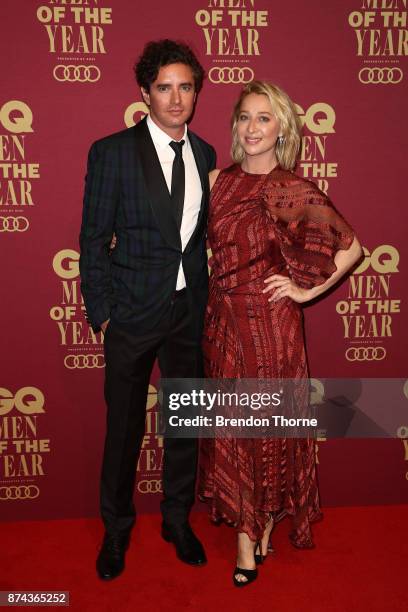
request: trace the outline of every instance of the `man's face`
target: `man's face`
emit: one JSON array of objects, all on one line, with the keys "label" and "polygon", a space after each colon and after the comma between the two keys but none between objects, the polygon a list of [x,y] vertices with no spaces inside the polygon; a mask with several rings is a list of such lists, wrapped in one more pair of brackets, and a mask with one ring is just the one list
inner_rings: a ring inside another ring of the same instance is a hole
[{"label": "man's face", "polygon": [[194,102],[196,97],[192,69],[187,65],[180,63],[175,63],[161,67],[156,80],[150,85],[150,91],[147,91],[142,88],[142,94],[145,102],[150,108],[150,115],[153,121],[165,132],[171,137],[177,139],[183,136],[185,124],[190,117],[193,111]]}]

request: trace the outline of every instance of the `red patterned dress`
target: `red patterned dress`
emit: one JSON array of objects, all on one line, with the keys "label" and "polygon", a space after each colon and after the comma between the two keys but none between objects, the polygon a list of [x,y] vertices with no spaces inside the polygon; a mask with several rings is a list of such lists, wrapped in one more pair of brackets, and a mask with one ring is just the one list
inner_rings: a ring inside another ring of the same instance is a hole
[{"label": "red patterned dress", "polygon": [[[212,191],[210,207],[208,237],[213,256],[209,300],[206,314],[203,343],[206,376],[212,378],[307,378],[308,374],[303,331],[303,318],[301,306],[289,298],[283,298],[274,303],[268,302],[269,294],[263,294],[264,278],[274,273],[289,275],[299,286],[306,288],[321,284],[335,271],[334,256],[337,250],[350,248],[354,235],[352,229],[316,185],[278,167],[266,175],[246,173],[236,164],[220,172]],[[277,519],[289,514],[292,520],[291,541],[296,547],[309,548],[313,546],[310,524],[321,517],[315,467],[315,450],[313,439],[222,439],[202,440],[199,470],[199,496],[210,503],[211,517],[215,521],[222,519],[249,535],[252,540],[260,540],[271,511]]]}]

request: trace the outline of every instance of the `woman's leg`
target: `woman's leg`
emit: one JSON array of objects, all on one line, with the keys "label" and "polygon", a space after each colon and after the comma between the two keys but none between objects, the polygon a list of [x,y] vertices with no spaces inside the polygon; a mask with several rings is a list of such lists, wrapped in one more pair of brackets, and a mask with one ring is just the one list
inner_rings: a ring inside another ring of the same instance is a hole
[{"label": "woman's leg", "polygon": [[239,569],[248,570],[255,570],[256,568],[254,553],[256,542],[250,539],[248,535],[243,532],[239,532],[237,539],[237,558],[236,569],[234,573],[234,577],[236,581],[241,583],[248,582],[248,578],[243,574],[239,573]]}]

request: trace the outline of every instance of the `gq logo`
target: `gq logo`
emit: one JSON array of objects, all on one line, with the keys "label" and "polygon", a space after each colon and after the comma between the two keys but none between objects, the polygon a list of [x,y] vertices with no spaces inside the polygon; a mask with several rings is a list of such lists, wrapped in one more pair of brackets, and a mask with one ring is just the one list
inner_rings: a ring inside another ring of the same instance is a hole
[{"label": "gq logo", "polygon": [[33,132],[32,125],[33,119],[33,115],[31,110],[27,104],[18,100],[11,100],[3,105],[0,110],[0,122],[7,131],[17,134],[22,133],[28,133]]},{"label": "gq logo", "polygon": [[45,398],[43,393],[38,388],[32,387],[23,387],[14,395],[7,388],[0,388],[0,416],[3,416],[9,413],[14,407],[21,413],[25,415],[39,414],[45,412],[44,408]]},{"label": "gq logo", "polygon": [[60,278],[67,279],[74,279],[79,276],[79,254],[77,251],[70,249],[65,249],[60,251],[54,256],[53,261],[53,268],[55,272]]},{"label": "gq logo", "polygon": [[395,273],[399,272],[398,268],[399,258],[400,258],[398,250],[394,247],[390,245],[380,245],[373,250],[371,254],[365,246],[363,250],[365,257],[362,263],[354,272],[354,274],[360,274],[366,271],[371,266],[373,270],[380,274],[389,273]]},{"label": "gq logo", "polygon": [[[135,102],[129,105],[125,111],[124,116],[124,122],[127,128],[132,127],[149,113],[149,108],[144,102],[140,101],[141,102]],[[138,113],[141,115],[135,119],[135,115]]]},{"label": "gq logo", "polygon": [[334,126],[336,119],[336,115],[333,107],[326,103],[322,102],[317,102],[309,107],[306,113],[301,106],[297,104],[294,104],[303,128],[306,124],[307,129],[314,134],[330,134],[335,132]]},{"label": "gq logo", "polygon": [[148,391],[146,407],[146,410],[150,410],[157,404],[158,398],[158,394],[157,390],[155,386],[151,384],[149,384]]}]

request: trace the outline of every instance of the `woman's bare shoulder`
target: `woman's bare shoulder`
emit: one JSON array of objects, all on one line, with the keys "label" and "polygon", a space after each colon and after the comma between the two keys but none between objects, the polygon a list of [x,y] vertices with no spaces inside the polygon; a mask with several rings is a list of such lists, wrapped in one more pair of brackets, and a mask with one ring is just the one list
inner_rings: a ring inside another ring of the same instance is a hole
[{"label": "woman's bare shoulder", "polygon": [[210,191],[212,189],[216,181],[221,170],[222,169],[213,169],[209,174]]}]

